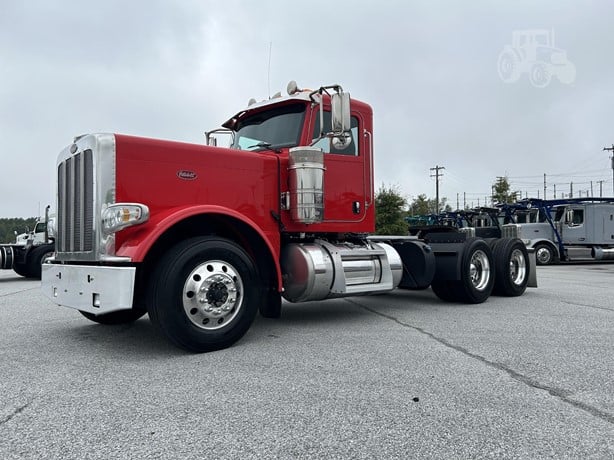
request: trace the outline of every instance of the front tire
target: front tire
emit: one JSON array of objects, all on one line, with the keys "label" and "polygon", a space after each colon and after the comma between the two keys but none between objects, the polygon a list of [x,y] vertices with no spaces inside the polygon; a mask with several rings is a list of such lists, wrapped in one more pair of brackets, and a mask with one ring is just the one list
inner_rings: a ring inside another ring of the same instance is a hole
[{"label": "front tire", "polygon": [[548,265],[554,263],[555,259],[555,255],[554,251],[550,245],[541,243],[535,246],[536,256],[536,261],[537,265]]},{"label": "front tire", "polygon": [[150,318],[175,345],[193,352],[208,352],[229,347],[241,338],[252,324],[261,300],[261,285],[254,263],[246,252],[232,241],[216,237],[196,237],[177,244],[161,258],[152,276],[147,295],[147,307]]},{"label": "front tire", "polygon": [[55,247],[54,243],[45,243],[47,244],[42,244],[32,249],[30,254],[28,256],[27,268],[26,273],[26,277],[40,280],[42,273],[42,264],[45,259],[50,256],[54,254]]}]

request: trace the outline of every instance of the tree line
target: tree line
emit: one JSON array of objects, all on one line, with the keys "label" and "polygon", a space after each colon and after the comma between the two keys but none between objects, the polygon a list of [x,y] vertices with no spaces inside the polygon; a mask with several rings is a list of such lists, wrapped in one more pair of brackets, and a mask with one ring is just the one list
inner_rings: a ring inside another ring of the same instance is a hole
[{"label": "tree line", "polygon": [[37,219],[35,216],[30,218],[0,218],[0,243],[15,243],[15,230],[19,234],[26,232],[26,229],[31,230],[34,228]]},{"label": "tree line", "polygon": [[[382,185],[376,193],[375,202],[376,224],[376,234],[387,235],[408,235],[408,223],[407,218],[413,216],[425,216],[453,210],[444,197],[437,203],[435,198],[430,199],[424,194],[419,195],[410,203],[400,192],[398,187]],[[518,200],[517,192],[511,192],[508,177],[498,177],[492,187],[492,202],[497,203],[514,203]]]}]

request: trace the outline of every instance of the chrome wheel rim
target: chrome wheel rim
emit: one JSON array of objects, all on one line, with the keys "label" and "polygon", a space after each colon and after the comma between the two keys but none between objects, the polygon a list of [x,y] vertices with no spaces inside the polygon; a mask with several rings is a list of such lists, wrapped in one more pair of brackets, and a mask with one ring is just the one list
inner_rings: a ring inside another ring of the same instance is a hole
[{"label": "chrome wheel rim", "polygon": [[539,262],[543,264],[546,264],[550,262],[551,258],[551,253],[549,249],[545,247],[540,247],[537,251],[536,253],[536,257]]},{"label": "chrome wheel rim", "polygon": [[490,278],[490,263],[487,254],[481,250],[476,250],[471,257],[469,268],[470,272],[470,280],[473,286],[476,290],[483,291],[488,285]]},{"label": "chrome wheel rim", "polygon": [[520,249],[516,249],[512,251],[509,264],[509,271],[510,277],[512,281],[515,285],[522,285],[524,281],[526,276],[527,268],[526,259],[523,253]]},{"label": "chrome wheel rim", "polygon": [[207,330],[215,330],[226,326],[235,319],[243,303],[243,283],[238,271],[231,265],[221,260],[212,260],[199,265],[192,271],[184,283],[183,294],[183,308],[190,321],[199,328]]}]

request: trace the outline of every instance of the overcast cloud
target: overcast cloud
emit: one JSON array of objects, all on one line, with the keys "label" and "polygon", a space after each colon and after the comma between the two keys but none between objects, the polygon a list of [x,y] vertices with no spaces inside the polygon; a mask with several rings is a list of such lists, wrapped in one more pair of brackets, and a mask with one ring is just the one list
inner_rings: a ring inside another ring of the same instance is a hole
[{"label": "overcast cloud", "polygon": [[[91,132],[115,132],[203,143],[203,132],[216,127],[247,104],[249,98],[263,99],[284,88],[292,78],[305,87],[339,83],[354,97],[368,102],[374,108],[375,183],[396,186],[410,200],[422,193],[434,198],[436,185],[429,168],[444,166],[440,192],[455,207],[458,193],[460,204],[483,204],[497,176],[508,176],[514,189],[543,198],[543,174],[547,175],[547,198],[569,191],[572,180],[574,193],[591,191],[598,196],[601,180],[604,195],[612,196],[611,153],[601,150],[614,142],[614,28],[614,3],[605,1],[366,1],[313,1],[305,2],[257,1],[42,1],[0,0],[0,144],[1,150],[0,217],[31,217],[55,201],[54,189],[56,156],[76,135]],[[556,47],[564,50],[577,71],[571,83],[562,83],[555,77],[542,89],[532,84],[525,73],[514,83],[504,83],[498,72],[497,61],[505,45],[511,45],[513,31],[538,29],[554,30]]]}]

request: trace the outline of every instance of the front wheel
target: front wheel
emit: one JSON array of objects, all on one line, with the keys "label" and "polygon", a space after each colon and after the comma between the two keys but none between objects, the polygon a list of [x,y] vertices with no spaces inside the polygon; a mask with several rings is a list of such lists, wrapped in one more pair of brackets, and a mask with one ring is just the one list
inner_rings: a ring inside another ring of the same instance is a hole
[{"label": "front wheel", "polygon": [[214,237],[196,237],[177,244],[161,258],[152,276],[147,295],[147,307],[150,318],[174,344],[190,351],[205,352],[226,348],[232,345],[246,333],[255,318],[261,298],[261,289],[255,265],[243,249],[230,240]]},{"label": "front wheel", "polygon": [[42,273],[42,264],[45,260],[47,258],[53,255],[56,246],[52,243],[45,243],[33,248],[28,256],[27,268],[27,272],[26,277],[40,280]]},{"label": "front wheel", "polygon": [[537,265],[547,265],[552,264],[555,260],[555,255],[554,251],[551,246],[542,243],[535,246],[536,256],[536,261]]}]

